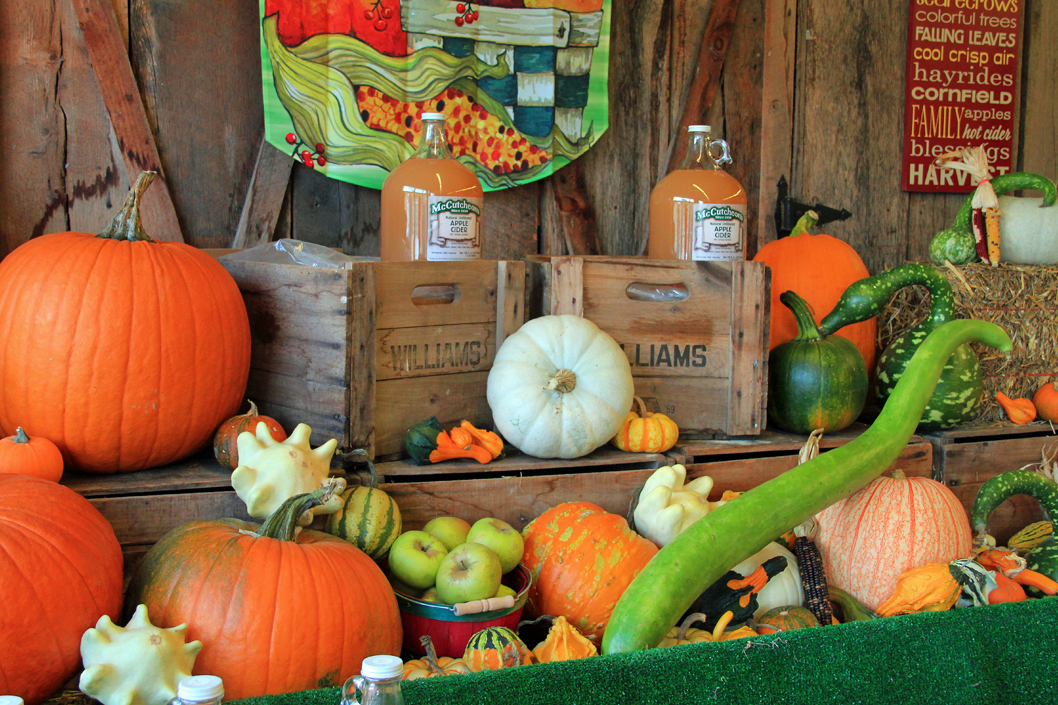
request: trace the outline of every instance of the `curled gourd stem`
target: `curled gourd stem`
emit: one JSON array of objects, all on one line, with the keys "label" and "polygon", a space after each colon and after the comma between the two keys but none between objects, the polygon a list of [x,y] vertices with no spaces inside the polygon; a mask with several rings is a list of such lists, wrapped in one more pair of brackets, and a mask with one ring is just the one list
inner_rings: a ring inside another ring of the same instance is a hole
[{"label": "curled gourd stem", "polygon": [[576,386],[576,376],[574,372],[568,369],[563,368],[556,371],[547,385],[547,389],[565,393],[571,392]]},{"label": "curled gourd stem", "polygon": [[723,614],[719,619],[712,633],[713,641],[721,641],[725,630],[733,618],[734,613],[730,610],[723,613]]},{"label": "curled gourd stem", "polygon": [[97,236],[98,238],[131,241],[155,242],[143,231],[140,215],[140,200],[157,175],[155,171],[143,171],[139,176],[130,190],[122,207],[105,230]]},{"label": "curled gourd stem", "polygon": [[341,493],[345,489],[346,481],[342,478],[329,478],[320,488],[310,493],[290,497],[271,515],[267,519],[257,532],[257,536],[289,541],[293,541],[296,535],[297,522],[303,513],[313,508],[321,506],[333,496]]},{"label": "curled gourd stem", "polygon": [[[687,640],[687,633],[693,624],[706,621],[707,619],[706,615],[702,613],[693,613],[683,620],[677,633],[676,638],[678,642]],[[723,633],[723,627],[721,627],[719,632]],[[726,621],[723,625],[726,626]]]}]

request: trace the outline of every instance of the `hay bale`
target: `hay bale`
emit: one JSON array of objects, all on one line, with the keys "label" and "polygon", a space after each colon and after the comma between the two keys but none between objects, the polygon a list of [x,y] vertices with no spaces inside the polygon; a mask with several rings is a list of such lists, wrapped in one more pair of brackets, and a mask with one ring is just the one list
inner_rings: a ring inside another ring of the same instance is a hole
[{"label": "hay bale", "polygon": [[[1041,385],[1058,378],[1058,267],[1020,265],[1000,263],[997,267],[974,263],[963,266],[933,265],[952,285],[957,316],[996,323],[1009,334],[1013,342],[1013,351],[1007,356],[987,347],[972,345],[981,362],[986,394],[974,424],[1009,423],[994,396],[999,391],[1012,398],[1025,397],[1031,399]],[[903,288],[894,295],[878,319],[878,346],[883,351],[891,340],[922,320],[929,312],[929,295],[923,286]]]}]

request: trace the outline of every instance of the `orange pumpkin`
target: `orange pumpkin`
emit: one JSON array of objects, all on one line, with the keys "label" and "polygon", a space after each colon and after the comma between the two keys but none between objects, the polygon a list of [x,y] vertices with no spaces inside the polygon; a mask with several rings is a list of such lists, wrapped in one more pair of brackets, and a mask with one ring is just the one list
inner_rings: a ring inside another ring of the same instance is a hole
[{"label": "orange pumpkin", "polygon": [[234,471],[238,465],[237,439],[240,433],[249,432],[255,435],[258,423],[265,423],[269,430],[271,437],[278,442],[282,442],[287,438],[287,434],[280,424],[273,418],[259,414],[256,405],[252,400],[248,400],[250,407],[247,413],[234,416],[224,421],[217,430],[214,436],[213,444],[214,454],[219,464],[228,471]]},{"label": "orange pumpkin", "polygon": [[262,526],[234,519],[190,522],[171,531],[143,557],[126,592],[125,610],[128,615],[142,602],[156,625],[165,628],[187,623],[187,641],[198,639],[204,644],[195,664],[196,672],[216,675],[224,679],[225,697],[232,699],[339,685],[358,673],[363,659],[373,654],[399,654],[402,640],[401,621],[395,595],[381,569],[372,559],[346,541],[321,532],[307,529],[295,534],[297,518],[305,511],[322,504],[330,492],[341,491],[344,482],[287,500]]},{"label": "orange pumpkin", "polygon": [[632,531],[623,517],[607,512],[598,506],[587,502],[572,502],[558,505],[537,517],[524,529],[524,549],[522,563],[532,572],[532,582],[528,595],[528,607],[531,614],[562,616],[588,639],[598,644],[617,601],[631,582],[658,550],[653,543]]},{"label": "orange pumpkin", "polygon": [[19,695],[30,705],[42,702],[56,693],[81,667],[80,644],[81,636],[105,614],[117,621],[121,605],[122,583],[122,552],[111,525],[88,501],[70,489],[47,479],[4,473],[0,477],[0,658],[0,693]]},{"label": "orange pumpkin", "polygon": [[[857,252],[844,241],[826,234],[811,235],[806,231],[817,222],[813,211],[801,218],[789,236],[768,243],[758,251],[753,260],[763,262],[771,269],[771,301],[769,350],[792,339],[799,333],[792,312],[780,302],[779,297],[784,291],[793,290],[810,305],[817,324],[832,310],[847,287],[856,281],[871,276]],[[877,320],[873,319],[845,327],[834,333],[853,342],[863,355],[868,371],[873,371],[876,357]]]},{"label": "orange pumpkin", "polygon": [[153,176],[148,171],[139,177],[125,204],[107,230],[99,236],[73,232],[44,235],[20,245],[0,263],[0,432],[10,434],[21,424],[30,436],[48,437],[60,448],[68,466],[94,473],[124,472],[171,463],[206,447],[218,425],[238,410],[248,379],[250,348],[249,324],[244,303],[234,280],[216,259],[189,244],[151,241],[139,225],[139,199]]},{"label": "orange pumpkin", "polygon": [[58,482],[62,477],[64,465],[62,456],[57,446],[46,438],[38,437],[30,438],[20,426],[14,435],[0,440],[0,473],[21,474]]},{"label": "orange pumpkin", "polygon": [[816,541],[824,562],[828,582],[849,592],[869,609],[875,611],[895,591],[899,577],[909,569],[931,563],[946,563],[972,555],[972,537],[966,512],[958,498],[944,485],[929,478],[917,477],[906,478],[898,469],[891,477],[879,477],[859,491],[827,508],[816,517],[820,529]]},{"label": "orange pumpkin", "polygon": [[1058,422],[1058,389],[1054,382],[1048,382],[1039,388],[1035,394],[1032,401],[1036,409],[1038,418],[1052,422]]},{"label": "orange pumpkin", "polygon": [[678,440],[679,433],[677,424],[664,414],[648,412],[642,399],[635,395],[634,400],[638,408],[638,414],[634,410],[629,412],[621,428],[611,441],[614,446],[626,452],[649,453],[662,453],[672,448]]}]

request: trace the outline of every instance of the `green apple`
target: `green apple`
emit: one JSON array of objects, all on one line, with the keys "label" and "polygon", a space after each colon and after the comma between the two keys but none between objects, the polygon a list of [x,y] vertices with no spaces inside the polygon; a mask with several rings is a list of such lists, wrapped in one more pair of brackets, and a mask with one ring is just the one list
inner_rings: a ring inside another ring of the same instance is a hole
[{"label": "green apple", "polygon": [[436,586],[430,588],[423,592],[419,599],[430,602],[436,603],[440,603],[442,602],[437,591]]},{"label": "green apple", "polygon": [[414,530],[402,533],[394,542],[390,549],[388,558],[390,569],[398,580],[414,588],[425,589],[434,585],[438,570],[447,553],[444,543],[436,537],[424,531]]},{"label": "green apple", "polygon": [[513,570],[520,562],[523,554],[524,544],[521,534],[509,524],[499,519],[493,518],[484,518],[474,523],[467,536],[467,542],[479,543],[492,549],[500,559],[503,574]]},{"label": "green apple", "polygon": [[472,526],[466,521],[458,517],[445,516],[432,519],[424,526],[422,530],[435,536],[443,541],[448,551],[452,550],[467,541],[467,534]]},{"label": "green apple", "polygon": [[500,559],[493,550],[481,544],[468,542],[458,546],[445,556],[436,575],[436,587],[442,602],[452,604],[489,598],[496,594],[502,577],[502,569]]},{"label": "green apple", "polygon": [[501,584],[498,589],[494,597],[501,597],[508,596],[516,597],[517,593],[514,589],[506,585]]}]

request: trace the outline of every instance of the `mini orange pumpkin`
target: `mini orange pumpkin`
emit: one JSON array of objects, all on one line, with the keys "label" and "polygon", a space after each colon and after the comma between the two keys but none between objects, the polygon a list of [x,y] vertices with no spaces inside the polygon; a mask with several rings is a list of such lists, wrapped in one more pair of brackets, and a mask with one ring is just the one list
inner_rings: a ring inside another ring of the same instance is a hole
[{"label": "mini orange pumpkin", "polygon": [[425,635],[419,638],[427,654],[421,659],[410,660],[404,663],[402,680],[412,680],[457,674],[463,674],[471,672],[463,660],[450,657],[438,657],[429,635]]},{"label": "mini orange pumpkin", "polygon": [[1058,421],[1058,389],[1054,382],[1048,382],[1039,388],[1035,394],[1032,400],[1039,418],[1052,422]]},{"label": "mini orange pumpkin", "polygon": [[270,417],[259,414],[257,406],[252,400],[248,400],[249,404],[249,411],[244,414],[240,414],[227,419],[218,428],[214,436],[213,446],[215,457],[222,467],[229,471],[234,471],[239,464],[238,460],[237,439],[240,434],[244,432],[256,434],[257,425],[262,422],[266,424],[273,439],[279,443],[287,439],[287,434],[278,421]]},{"label": "mini orange pumpkin", "polygon": [[625,421],[621,428],[611,441],[614,446],[626,452],[636,452],[657,453],[664,452],[673,447],[678,439],[678,427],[670,418],[663,414],[648,412],[642,399],[636,395],[634,399],[640,413],[630,410]]},{"label": "mini orange pumpkin", "polygon": [[64,467],[63,458],[57,446],[49,440],[39,436],[29,437],[21,427],[17,427],[16,434],[0,440],[0,473],[27,475],[57,482],[61,479]]}]

